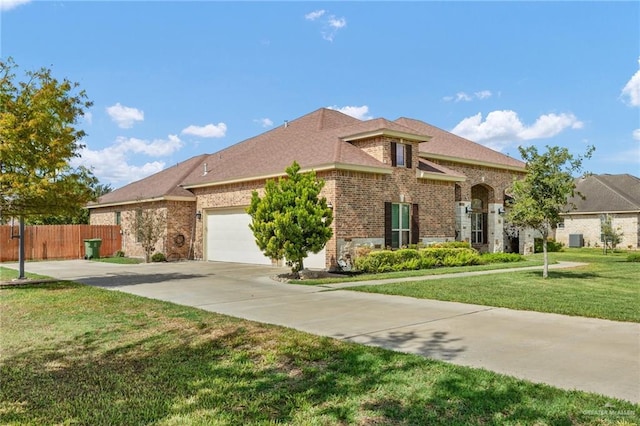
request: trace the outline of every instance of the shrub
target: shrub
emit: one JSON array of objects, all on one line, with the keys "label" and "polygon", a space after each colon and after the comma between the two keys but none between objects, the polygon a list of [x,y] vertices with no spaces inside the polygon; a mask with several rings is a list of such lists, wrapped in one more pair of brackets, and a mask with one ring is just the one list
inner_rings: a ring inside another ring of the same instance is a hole
[{"label": "shrub", "polygon": [[486,264],[497,263],[506,263],[523,261],[526,259],[522,255],[515,253],[483,253],[480,257],[482,263]]},{"label": "shrub", "polygon": [[125,257],[125,253],[121,250],[117,250],[114,254],[114,257]]},{"label": "shrub", "polygon": [[427,248],[418,250],[412,249],[402,249],[394,251],[388,250],[384,250],[374,251],[364,256],[356,258],[355,263],[355,269],[363,272],[374,273],[409,270],[427,269],[439,266],[454,266],[473,265],[481,263],[481,258],[476,250],[464,247],[456,247],[452,248]]},{"label": "shrub", "polygon": [[450,241],[446,242],[443,242],[430,244],[427,248],[467,248],[471,249],[472,247],[470,243],[469,242],[461,241]]},{"label": "shrub", "polygon": [[[549,238],[547,241],[547,252],[558,252],[563,251],[563,243],[557,242],[553,239]],[[543,252],[543,242],[542,238],[535,238],[534,241],[534,252],[539,253]]]},{"label": "shrub", "polygon": [[636,252],[638,253],[632,253],[628,254],[627,259],[628,262],[640,262],[640,252]]},{"label": "shrub", "polygon": [[165,262],[166,260],[166,258],[164,254],[159,252],[157,252],[153,254],[151,258],[152,262]]}]

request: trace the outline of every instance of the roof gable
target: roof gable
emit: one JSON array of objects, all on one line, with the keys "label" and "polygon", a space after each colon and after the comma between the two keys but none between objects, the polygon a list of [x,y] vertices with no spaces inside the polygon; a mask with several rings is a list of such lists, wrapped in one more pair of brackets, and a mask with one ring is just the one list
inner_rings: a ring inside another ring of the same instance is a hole
[{"label": "roof gable", "polygon": [[617,175],[605,174],[600,175],[593,175],[578,179],[576,182],[576,190],[586,198],[582,199],[578,194],[569,199],[569,203],[575,205],[576,209],[571,211],[578,213],[595,212],[593,213],[606,212],[640,212],[640,178],[627,174],[621,174]]},{"label": "roof gable", "polygon": [[452,161],[461,160],[467,160],[463,162],[482,163],[503,167],[515,168],[524,170],[526,164],[523,162],[469,140],[461,137],[419,120],[402,117],[394,121],[420,133],[432,136],[431,140],[425,143],[420,143],[420,153],[428,158],[447,157],[445,158]]}]

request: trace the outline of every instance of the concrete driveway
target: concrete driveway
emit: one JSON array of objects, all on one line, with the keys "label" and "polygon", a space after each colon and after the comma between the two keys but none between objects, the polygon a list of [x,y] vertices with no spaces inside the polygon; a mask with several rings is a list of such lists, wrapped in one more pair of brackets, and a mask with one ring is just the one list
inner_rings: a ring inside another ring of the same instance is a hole
[{"label": "concrete driveway", "polygon": [[73,261],[27,263],[27,271],[152,298],[173,302],[246,319],[285,326],[320,335],[417,354],[462,365],[482,368],[567,389],[577,389],[599,393],[640,403],[640,324],[520,311],[476,305],[353,292],[348,290],[283,284],[269,278],[287,270],[263,266],[224,263],[192,262],[130,265],[120,265],[77,260]]}]

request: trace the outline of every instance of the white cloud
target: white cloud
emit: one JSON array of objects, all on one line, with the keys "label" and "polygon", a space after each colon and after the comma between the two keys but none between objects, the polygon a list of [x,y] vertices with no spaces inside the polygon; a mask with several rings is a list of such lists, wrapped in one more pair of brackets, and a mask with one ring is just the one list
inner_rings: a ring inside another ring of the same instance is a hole
[{"label": "white cloud", "polygon": [[529,126],[524,125],[516,112],[508,110],[490,112],[484,121],[481,113],[464,119],[453,128],[451,132],[499,151],[516,142],[528,140],[550,138],[568,128],[579,129],[583,127],[583,123],[572,114],[549,114],[540,116],[533,125]]},{"label": "white cloud", "polygon": [[305,15],[305,19],[308,20],[313,21],[319,18],[325,14],[325,10],[320,9],[309,13]]},{"label": "white cloud", "polygon": [[369,114],[369,107],[365,105],[361,106],[346,106],[342,107],[332,106],[326,108],[334,110],[341,112],[345,114],[361,120],[368,120],[372,118]]},{"label": "white cloud", "polygon": [[191,125],[182,130],[181,133],[205,138],[220,138],[226,136],[227,127],[225,123],[221,122],[216,125],[212,124],[208,124],[204,126]]},{"label": "white cloud", "polygon": [[467,102],[471,101],[475,99],[481,100],[486,99],[492,96],[492,92],[488,90],[481,90],[483,91],[476,92],[472,95],[468,94],[465,92],[459,92],[454,96],[447,96],[443,97],[443,100],[449,102],[453,101],[455,102],[459,102],[463,101]]},{"label": "white cloud", "polygon": [[18,7],[18,6],[29,3],[32,0],[0,0],[0,11],[8,11]]},{"label": "white cloud", "polygon": [[264,128],[272,127],[273,126],[273,122],[271,119],[267,118],[263,118],[259,119],[255,119],[254,122],[258,123]]},{"label": "white cloud", "polygon": [[640,141],[640,127],[639,129],[635,129],[632,134],[634,140]]},{"label": "white cloud", "polygon": [[95,175],[104,183],[112,183],[116,186],[138,180],[164,169],[165,163],[161,161],[146,162],[141,166],[132,165],[128,163],[132,154],[141,154],[156,157],[169,155],[183,147],[182,141],[175,135],[170,135],[165,139],[157,139],[150,141],[134,138],[118,137],[113,145],[100,150],[92,150],[86,147],[80,151],[81,157],[73,159],[72,165],[77,166],[81,165],[92,169]]},{"label": "white cloud", "polygon": [[91,112],[87,111],[88,112],[84,112],[83,118],[86,123],[90,125],[92,124],[93,116]]},{"label": "white cloud", "polygon": [[116,140],[119,149],[125,152],[141,153],[149,156],[160,157],[169,155],[178,150],[184,145],[177,135],[168,135],[168,139],[155,139],[150,142],[143,139],[119,137]]},{"label": "white cloud", "polygon": [[347,23],[346,18],[342,17],[337,17],[334,15],[327,15],[325,9],[320,9],[311,12],[305,15],[305,19],[309,21],[318,21],[322,27],[320,32],[323,39],[332,42],[340,29],[346,27]]},{"label": "white cloud", "polygon": [[135,108],[123,106],[119,102],[114,105],[106,108],[107,113],[116,124],[121,128],[131,128],[136,121],[144,121],[144,112]]},{"label": "white cloud", "polygon": [[477,99],[484,99],[488,98],[492,96],[492,92],[488,90],[483,90],[479,92],[475,92],[474,95],[475,95]]},{"label": "white cloud", "polygon": [[340,18],[335,18],[335,16],[331,16],[328,20],[328,25],[333,28],[339,29],[345,27],[346,25],[346,20],[344,17]]},{"label": "white cloud", "polygon": [[[627,98],[627,104],[631,106],[640,106],[640,70],[638,70],[631,78],[626,84],[622,90],[621,96],[624,98]],[[639,63],[640,65],[640,58]]]}]

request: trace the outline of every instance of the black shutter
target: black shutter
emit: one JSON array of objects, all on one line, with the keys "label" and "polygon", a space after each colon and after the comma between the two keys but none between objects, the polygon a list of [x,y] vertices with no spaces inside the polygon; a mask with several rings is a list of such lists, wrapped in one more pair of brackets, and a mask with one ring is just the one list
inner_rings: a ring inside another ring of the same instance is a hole
[{"label": "black shutter", "polygon": [[384,243],[385,247],[383,248],[391,247],[392,243],[392,202],[385,202],[384,211]]},{"label": "black shutter", "polygon": [[419,213],[418,204],[412,204],[411,229],[411,244],[418,244],[420,240],[419,237]]},{"label": "black shutter", "polygon": [[411,168],[412,166],[412,145],[408,144],[406,144],[405,147],[405,160],[406,168]]},{"label": "black shutter", "polygon": [[397,165],[396,148],[397,150],[396,142],[391,142],[391,165],[394,167],[398,166]]},{"label": "black shutter", "polygon": [[488,216],[487,212],[482,214],[482,218],[483,234],[482,232],[483,238],[483,244],[487,244],[488,242]]}]

